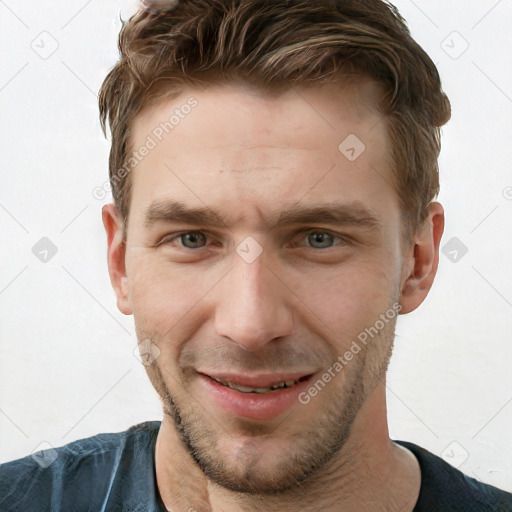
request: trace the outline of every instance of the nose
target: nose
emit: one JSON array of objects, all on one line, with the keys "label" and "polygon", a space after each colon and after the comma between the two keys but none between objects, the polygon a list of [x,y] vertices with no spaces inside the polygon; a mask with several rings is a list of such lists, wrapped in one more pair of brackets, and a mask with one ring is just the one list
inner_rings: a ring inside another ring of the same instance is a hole
[{"label": "nose", "polygon": [[248,351],[256,352],[272,341],[291,334],[293,327],[293,316],[289,305],[290,291],[266,264],[263,254],[253,262],[248,263],[234,254],[234,267],[218,285],[217,290],[218,294],[215,315],[215,326],[217,335],[228,338]]}]

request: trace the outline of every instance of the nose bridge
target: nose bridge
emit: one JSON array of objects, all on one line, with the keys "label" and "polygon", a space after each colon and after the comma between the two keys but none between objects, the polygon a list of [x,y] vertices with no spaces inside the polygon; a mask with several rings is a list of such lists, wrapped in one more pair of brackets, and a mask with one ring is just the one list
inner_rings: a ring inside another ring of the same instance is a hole
[{"label": "nose bridge", "polygon": [[267,266],[265,255],[261,254],[253,260],[244,258],[243,252],[234,255],[232,269],[221,282],[218,293],[215,316],[217,335],[229,338],[247,350],[254,351],[261,349],[265,344],[277,338],[289,335],[293,329],[292,314],[286,303],[286,288]]}]

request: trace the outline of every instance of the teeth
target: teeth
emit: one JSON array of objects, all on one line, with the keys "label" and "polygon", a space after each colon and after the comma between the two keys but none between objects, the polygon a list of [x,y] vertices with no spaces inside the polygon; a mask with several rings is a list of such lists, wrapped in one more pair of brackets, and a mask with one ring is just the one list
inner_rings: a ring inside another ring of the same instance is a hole
[{"label": "teeth", "polygon": [[277,383],[269,387],[265,387],[255,388],[238,385],[228,381],[224,381],[220,379],[215,378],[213,379],[223,385],[235,390],[246,393],[258,393],[262,394],[279,389],[288,388],[300,381],[294,380],[284,381]]},{"label": "teeth", "polygon": [[272,390],[270,387],[256,388],[252,388],[239,385],[237,385],[230,383],[229,386],[232,389],[247,393],[266,393]]}]

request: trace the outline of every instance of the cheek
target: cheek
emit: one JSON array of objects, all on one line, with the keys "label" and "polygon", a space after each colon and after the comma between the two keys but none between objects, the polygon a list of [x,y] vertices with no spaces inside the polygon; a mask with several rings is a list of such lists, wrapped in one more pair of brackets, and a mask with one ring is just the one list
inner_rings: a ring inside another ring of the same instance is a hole
[{"label": "cheek", "polygon": [[374,324],[381,314],[385,313],[395,299],[395,277],[394,272],[388,272],[383,266],[372,259],[363,264],[361,260],[356,264],[343,266],[327,271],[317,271],[290,277],[290,282],[294,283],[293,289],[309,311],[313,312],[315,318],[321,320],[322,324],[328,328],[331,333],[324,333],[330,337],[336,336],[334,343],[343,345],[350,342],[366,328]]},{"label": "cheek", "polygon": [[136,322],[145,326],[159,337],[164,336],[180,324],[186,316],[200,301],[206,292],[204,280],[199,272],[192,273],[173,267],[167,262],[160,261],[156,258],[140,257],[133,259],[128,270],[129,278],[128,282],[130,302]]}]

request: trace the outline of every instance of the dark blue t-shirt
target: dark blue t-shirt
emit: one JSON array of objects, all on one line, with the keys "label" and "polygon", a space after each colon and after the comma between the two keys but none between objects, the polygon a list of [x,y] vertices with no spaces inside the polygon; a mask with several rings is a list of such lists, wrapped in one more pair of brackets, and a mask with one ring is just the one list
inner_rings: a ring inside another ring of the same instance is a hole
[{"label": "dark blue t-shirt", "polygon": [[[0,465],[0,512],[40,512],[44,511],[57,512],[166,512],[157,489],[154,459],[156,440],[161,421],[149,421],[134,426],[121,433],[106,433],[75,441],[61,447],[42,451],[26,457]],[[394,441],[410,450],[418,459],[422,474],[421,490],[414,512],[512,512],[512,494],[482,483],[465,475],[428,451],[412,443],[400,441]]]}]

